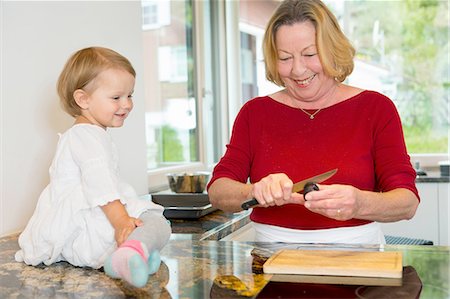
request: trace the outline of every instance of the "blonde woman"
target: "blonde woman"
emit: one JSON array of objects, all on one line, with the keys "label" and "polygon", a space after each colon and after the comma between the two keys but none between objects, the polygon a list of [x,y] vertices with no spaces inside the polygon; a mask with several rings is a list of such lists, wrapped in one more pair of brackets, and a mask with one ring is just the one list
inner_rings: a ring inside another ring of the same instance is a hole
[{"label": "blonde woman", "polygon": [[[212,178],[208,186],[208,193],[213,206],[226,211],[239,211],[243,202],[255,197],[258,205],[252,209],[251,218],[256,234],[256,241],[324,243],[356,243],[377,244],[386,243],[378,222],[392,222],[413,217],[419,203],[419,198],[415,183],[415,173],[406,150],[400,118],[392,101],[380,93],[361,89],[342,83],[353,70],[354,49],[341,30],[335,17],[320,0],[286,0],[281,3],[268,23],[263,42],[267,79],[284,88],[276,93],[250,100],[241,109],[235,121],[230,142],[224,155],[214,170]],[[305,196],[292,192],[293,183],[336,168],[339,172],[318,186],[320,190],[311,192]]]}]

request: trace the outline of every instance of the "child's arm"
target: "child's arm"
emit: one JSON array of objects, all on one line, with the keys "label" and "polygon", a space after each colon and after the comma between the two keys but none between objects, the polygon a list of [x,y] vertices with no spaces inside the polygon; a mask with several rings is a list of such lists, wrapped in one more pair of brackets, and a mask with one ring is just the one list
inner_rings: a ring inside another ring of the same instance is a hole
[{"label": "child's arm", "polygon": [[117,246],[120,246],[128,237],[135,228],[143,224],[141,220],[136,218],[130,217],[127,212],[123,204],[119,200],[115,200],[101,207],[114,229],[115,231],[115,239],[117,243]]}]

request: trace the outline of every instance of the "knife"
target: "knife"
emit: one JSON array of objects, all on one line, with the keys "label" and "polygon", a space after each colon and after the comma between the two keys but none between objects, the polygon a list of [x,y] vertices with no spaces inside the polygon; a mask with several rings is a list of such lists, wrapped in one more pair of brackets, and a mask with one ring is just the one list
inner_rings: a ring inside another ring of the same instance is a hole
[{"label": "knife", "polygon": [[[334,175],[338,170],[337,168],[326,172],[306,179],[301,181],[294,184],[292,190],[293,193],[299,192],[305,189],[304,196],[308,193],[314,190],[319,190],[316,184],[316,183],[320,183],[328,179]],[[241,205],[242,209],[246,210],[254,206],[258,205],[258,201],[254,198],[251,199],[247,201],[246,201]]]}]

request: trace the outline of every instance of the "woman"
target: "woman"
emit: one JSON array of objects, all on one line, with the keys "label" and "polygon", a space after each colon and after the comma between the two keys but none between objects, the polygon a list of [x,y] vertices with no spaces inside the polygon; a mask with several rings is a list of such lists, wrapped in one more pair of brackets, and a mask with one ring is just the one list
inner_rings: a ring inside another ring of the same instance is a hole
[{"label": "woman", "polygon": [[[406,150],[400,118],[392,101],[379,93],[360,89],[342,83],[353,70],[354,49],[341,30],[335,17],[320,0],[289,0],[283,1],[270,20],[263,41],[267,79],[285,88],[268,96],[252,99],[243,106],[235,121],[231,139],[225,154],[214,170],[213,176],[208,186],[208,194],[213,205],[223,210],[235,212],[241,210],[241,204],[251,198],[256,198],[259,205],[253,209],[250,217],[256,232],[256,241],[358,243],[377,244],[386,243],[378,222],[393,222],[413,217],[420,201],[415,184],[415,173]],[[309,193],[305,196],[292,192],[293,183],[338,167],[339,172],[319,186],[320,190]]]}]

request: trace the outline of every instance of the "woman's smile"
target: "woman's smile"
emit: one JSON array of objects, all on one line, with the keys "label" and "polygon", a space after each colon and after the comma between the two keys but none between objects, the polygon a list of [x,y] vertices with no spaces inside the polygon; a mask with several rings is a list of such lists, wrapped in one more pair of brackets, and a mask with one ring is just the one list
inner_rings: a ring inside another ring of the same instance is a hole
[{"label": "woman's smile", "polygon": [[301,80],[297,80],[293,79],[293,80],[299,87],[304,88],[308,86],[309,86],[312,81],[316,76],[316,74],[313,74],[313,75],[305,79]]}]

